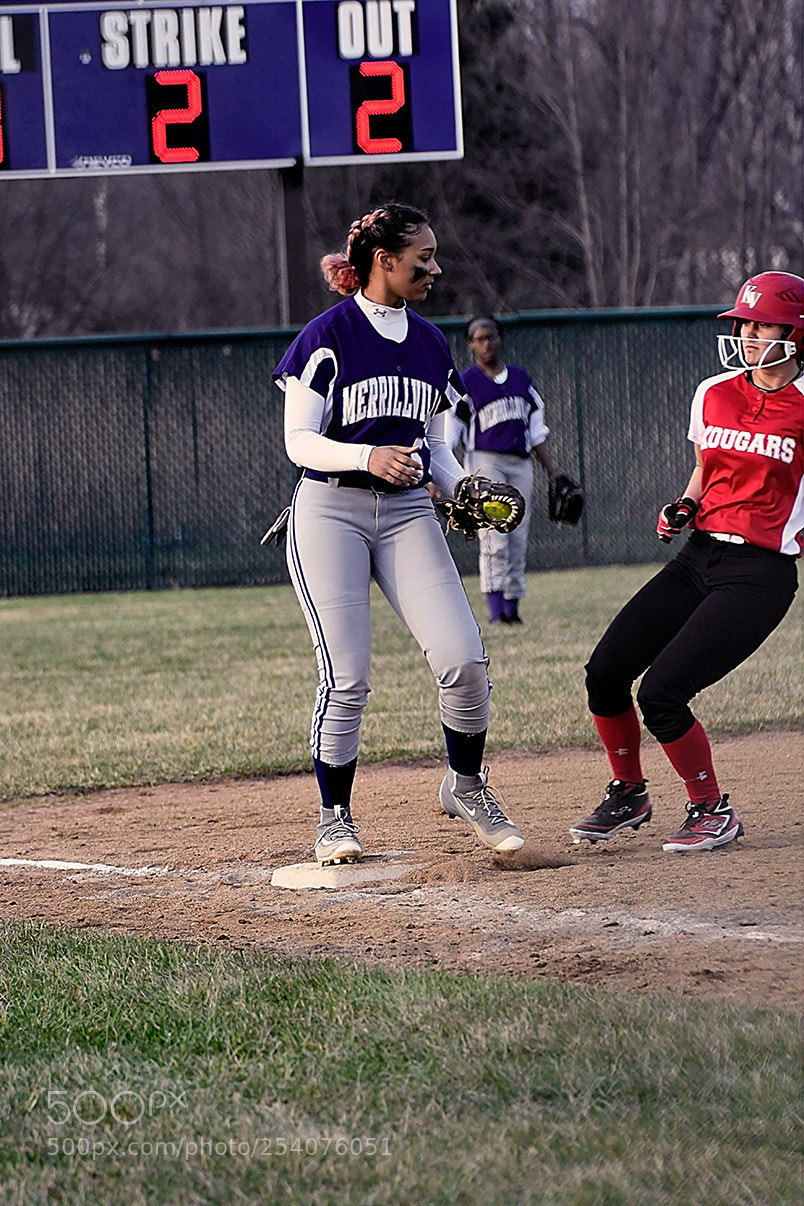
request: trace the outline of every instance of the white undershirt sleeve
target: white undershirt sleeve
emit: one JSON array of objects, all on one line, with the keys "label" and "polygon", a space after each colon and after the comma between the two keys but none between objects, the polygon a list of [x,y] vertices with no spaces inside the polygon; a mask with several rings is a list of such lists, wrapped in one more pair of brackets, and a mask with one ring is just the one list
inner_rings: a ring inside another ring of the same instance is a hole
[{"label": "white undershirt sleeve", "polygon": [[427,431],[427,444],[431,452],[430,472],[436,486],[448,496],[453,497],[460,481],[467,476],[467,472],[458,461],[445,437],[446,416],[451,412],[442,411],[433,418]]},{"label": "white undershirt sleeve", "polygon": [[302,467],[333,474],[358,470],[368,471],[368,462],[372,445],[339,442],[329,439],[321,433],[327,408],[326,399],[291,375],[284,380],[285,402],[284,422],[285,446],[289,460]]},{"label": "white undershirt sleeve", "polygon": [[544,419],[544,402],[535,388],[531,385],[530,393],[534,405],[530,417],[530,440],[533,448],[544,442],[550,433]]},{"label": "white undershirt sleeve", "polygon": [[449,447],[453,450],[461,444],[466,444],[467,432],[466,426],[457,415],[455,407],[451,407],[449,410],[444,412],[444,438]]}]

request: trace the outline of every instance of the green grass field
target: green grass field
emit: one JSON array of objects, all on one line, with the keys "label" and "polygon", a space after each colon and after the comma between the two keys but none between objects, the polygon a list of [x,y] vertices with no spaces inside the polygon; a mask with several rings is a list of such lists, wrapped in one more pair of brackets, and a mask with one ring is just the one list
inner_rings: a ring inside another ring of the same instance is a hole
[{"label": "green grass field", "polygon": [[[223,1203],[532,1204],[536,1206],[785,1206],[802,1198],[802,1047],[798,1017],[661,997],[617,995],[558,984],[270,958],[259,952],[192,946],[25,924],[0,926],[0,1200],[15,1206],[86,1203],[121,1206]],[[222,775],[287,772],[308,767],[307,735],[316,675],[307,635],[290,588],[274,588],[10,600],[0,602],[0,795],[6,797]],[[494,688],[491,748],[595,744],[583,696],[582,663],[613,612],[651,572],[648,566],[532,575],[523,628],[487,634]],[[441,754],[435,692],[423,658],[384,602],[375,608],[375,684],[365,725],[364,760]],[[803,610],[800,600],[763,650],[695,705],[711,733],[735,732],[763,726],[800,727],[804,719]],[[481,615],[476,579],[467,582]]]},{"label": "green grass field", "polygon": [[0,1191],[8,1206],[58,1202],[132,1206],[142,1203],[239,1203],[510,1204],[608,1206],[693,1203],[719,1206],[799,1202],[801,1185],[799,1118],[801,1068],[798,1029],[792,1016],[644,997],[613,996],[545,981],[531,983],[418,971],[392,973],[326,962],[296,962],[243,952],[28,927],[0,930],[4,1007],[0,1067],[3,1083]]},{"label": "green grass field", "polygon": [[[317,677],[312,647],[291,587],[69,596],[0,601],[0,798],[236,774],[282,773],[310,768],[308,734]],[[585,704],[582,665],[613,614],[655,568],[642,566],[531,574],[523,627],[484,631],[494,686],[488,750],[595,745],[596,738]],[[433,681],[422,653],[379,594],[374,609],[373,688],[363,727],[361,761],[441,755],[444,750]],[[783,623],[751,660],[703,695],[696,709],[712,734],[804,723],[804,607],[798,599]],[[478,616],[485,615],[476,577],[466,583]]]}]

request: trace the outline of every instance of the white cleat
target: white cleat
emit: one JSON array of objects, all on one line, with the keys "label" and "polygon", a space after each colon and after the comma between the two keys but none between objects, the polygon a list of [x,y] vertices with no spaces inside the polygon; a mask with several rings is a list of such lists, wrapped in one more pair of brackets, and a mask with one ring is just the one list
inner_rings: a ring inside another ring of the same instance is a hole
[{"label": "white cleat", "polygon": [[363,855],[363,849],[357,837],[358,827],[353,821],[347,809],[336,806],[334,821],[317,825],[317,837],[314,847],[314,853],[318,862],[322,867],[360,861]]}]

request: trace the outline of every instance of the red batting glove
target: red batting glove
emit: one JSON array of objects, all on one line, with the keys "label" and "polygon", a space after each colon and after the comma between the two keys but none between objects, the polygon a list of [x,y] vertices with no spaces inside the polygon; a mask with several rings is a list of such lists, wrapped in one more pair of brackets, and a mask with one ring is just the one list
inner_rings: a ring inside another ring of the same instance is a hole
[{"label": "red batting glove", "polygon": [[680,532],[682,528],[690,523],[699,508],[697,503],[689,497],[685,496],[667,505],[660,511],[657,526],[657,534],[662,541],[669,542]]}]

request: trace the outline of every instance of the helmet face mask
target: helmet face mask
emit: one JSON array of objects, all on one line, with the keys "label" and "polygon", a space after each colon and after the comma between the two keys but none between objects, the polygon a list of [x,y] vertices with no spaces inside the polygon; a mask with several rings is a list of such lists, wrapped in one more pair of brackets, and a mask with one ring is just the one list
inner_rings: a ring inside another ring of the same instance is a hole
[{"label": "helmet face mask", "polygon": [[[749,278],[741,287],[734,307],[718,316],[722,318],[730,317],[734,319],[732,335],[718,335],[718,352],[723,366],[732,369],[760,369],[781,365],[792,359],[800,365],[804,356],[804,279],[791,273],[783,272],[764,272]],[[740,335],[744,321],[774,325],[785,328],[781,338],[744,340]],[[766,344],[757,364],[751,364],[746,360],[744,348],[745,343]]]},{"label": "helmet face mask", "polygon": [[[726,369],[760,369],[776,366],[795,358],[800,349],[792,339],[744,339],[739,334],[742,324],[742,320],[736,320],[734,326],[735,330],[733,335],[721,334],[717,336],[718,351],[721,363]],[[746,343],[765,345],[758,362],[752,364],[746,359],[743,348]],[[776,356],[772,360],[769,356]]]}]

